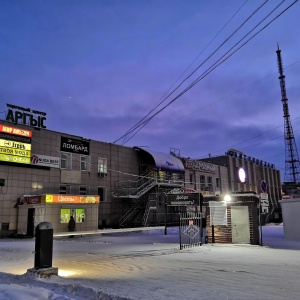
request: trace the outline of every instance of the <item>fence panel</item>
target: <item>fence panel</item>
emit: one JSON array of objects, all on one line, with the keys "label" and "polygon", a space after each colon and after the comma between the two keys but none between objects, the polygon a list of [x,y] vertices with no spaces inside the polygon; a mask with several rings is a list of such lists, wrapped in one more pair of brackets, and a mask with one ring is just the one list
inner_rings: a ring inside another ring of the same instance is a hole
[{"label": "fence panel", "polygon": [[186,248],[188,248],[202,245],[202,222],[201,213],[181,213],[180,216],[180,224],[179,228],[180,240],[180,250]]}]

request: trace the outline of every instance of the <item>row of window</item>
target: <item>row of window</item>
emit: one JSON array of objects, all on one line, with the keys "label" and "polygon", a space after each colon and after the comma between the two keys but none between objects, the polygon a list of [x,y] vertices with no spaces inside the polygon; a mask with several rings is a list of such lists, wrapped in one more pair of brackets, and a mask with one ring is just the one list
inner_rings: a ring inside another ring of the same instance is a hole
[{"label": "row of window", "polygon": [[[72,153],[62,152],[61,151],[60,158],[60,167],[61,169],[72,170]],[[91,169],[91,156],[81,155],[80,156],[80,170],[83,171],[88,171],[88,173]],[[99,156],[98,161],[98,173],[103,174],[107,174],[107,159],[105,158],[100,158]]]},{"label": "row of window", "polygon": [[[83,185],[79,186],[79,188],[78,190],[78,186],[73,186],[65,184],[61,184],[59,187],[59,194],[73,194],[86,195],[90,195],[90,186],[87,186]],[[100,197],[100,202],[106,201],[106,187],[98,187],[98,191],[97,195],[101,196]]]},{"label": "row of window", "polygon": [[[202,187],[208,186],[212,186],[213,184],[213,180],[212,176],[207,176],[207,177],[204,175],[200,175],[200,180],[199,182],[201,187],[204,186]],[[194,178],[194,174],[192,173],[190,173],[190,183],[195,183]],[[216,187],[220,187],[220,178],[216,178]]]}]

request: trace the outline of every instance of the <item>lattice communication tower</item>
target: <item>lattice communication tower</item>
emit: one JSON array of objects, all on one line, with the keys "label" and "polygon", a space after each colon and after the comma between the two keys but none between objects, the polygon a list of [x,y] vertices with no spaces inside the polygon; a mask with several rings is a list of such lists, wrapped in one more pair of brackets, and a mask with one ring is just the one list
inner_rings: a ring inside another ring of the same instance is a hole
[{"label": "lattice communication tower", "polygon": [[284,116],[284,128],[285,150],[285,183],[293,184],[295,185],[299,182],[300,176],[300,166],[297,148],[290,119],[288,104],[288,99],[286,94],[285,81],[285,76],[283,73],[283,68],[282,64],[281,51],[278,45],[278,50],[276,51],[277,55],[278,64],[279,72],[279,77],[281,91]]}]

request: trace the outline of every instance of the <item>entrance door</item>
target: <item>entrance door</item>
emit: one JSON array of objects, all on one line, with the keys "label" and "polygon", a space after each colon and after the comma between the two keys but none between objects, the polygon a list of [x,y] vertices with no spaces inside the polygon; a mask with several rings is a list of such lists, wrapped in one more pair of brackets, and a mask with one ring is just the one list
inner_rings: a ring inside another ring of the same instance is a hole
[{"label": "entrance door", "polygon": [[232,235],[232,243],[237,243],[250,244],[250,237],[249,214],[248,207],[246,206],[232,206],[231,209],[231,213]]},{"label": "entrance door", "polygon": [[29,208],[28,210],[27,227],[27,236],[32,236],[33,238],[34,234],[34,224],[35,212],[35,208]]}]

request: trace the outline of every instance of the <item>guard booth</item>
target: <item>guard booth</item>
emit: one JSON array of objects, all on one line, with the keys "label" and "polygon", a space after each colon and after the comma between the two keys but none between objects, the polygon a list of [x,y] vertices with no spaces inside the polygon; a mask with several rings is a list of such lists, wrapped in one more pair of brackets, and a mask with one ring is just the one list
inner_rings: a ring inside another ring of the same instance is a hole
[{"label": "guard booth", "polygon": [[[176,215],[177,223],[179,220],[179,229],[180,245],[180,249],[203,245],[202,244],[202,239],[203,235],[202,230],[202,195],[196,192],[194,193],[170,193],[166,195],[165,207],[165,211],[166,215],[165,221],[166,231],[167,229],[168,222],[172,221],[172,224],[174,224],[174,215]],[[173,211],[178,210],[177,214]],[[168,212],[171,210],[173,212]]]},{"label": "guard booth", "polygon": [[231,195],[231,201],[226,201],[219,198],[212,201],[208,201],[204,200],[204,205],[206,208],[206,241],[209,243],[222,243],[245,244],[260,245],[260,222],[259,220],[260,216],[259,207],[260,203],[259,198],[257,195],[249,193],[250,194],[235,194]]}]

